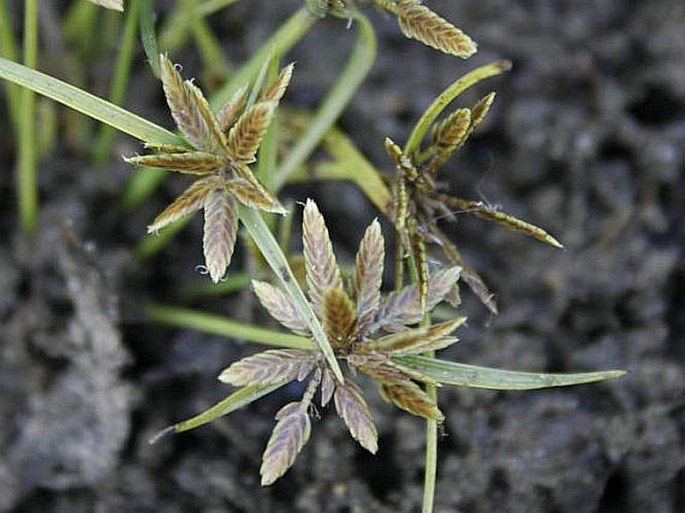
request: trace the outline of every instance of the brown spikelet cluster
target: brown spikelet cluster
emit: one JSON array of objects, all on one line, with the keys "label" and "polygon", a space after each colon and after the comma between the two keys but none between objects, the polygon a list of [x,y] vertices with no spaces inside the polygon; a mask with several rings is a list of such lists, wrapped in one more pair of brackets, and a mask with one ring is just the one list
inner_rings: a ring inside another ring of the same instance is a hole
[{"label": "brown spikelet cluster", "polygon": [[[418,285],[407,286],[382,298],[381,291],[385,245],[379,224],[376,220],[367,228],[356,256],[353,275],[348,285],[342,277],[323,217],[315,203],[309,199],[304,209],[302,233],[307,297],[324,327],[327,336],[338,357],[345,358],[350,368],[369,375],[378,382],[382,396],[398,407],[420,417],[442,420],[442,414],[433,400],[423,390],[419,384],[434,382],[392,360],[394,356],[414,355],[447,347],[458,340],[451,334],[464,322],[464,318],[425,327],[414,327],[424,317]],[[336,411],[347,427],[351,436],[363,447],[374,454],[378,448],[378,434],[372,415],[359,387],[346,377],[342,383],[335,380],[319,350],[268,350],[238,361],[222,372],[219,380],[237,386],[264,385],[302,380],[307,383],[302,399],[286,406],[276,415],[277,423],[265,450],[261,470],[263,485],[270,484],[287,471],[309,438],[310,422],[307,414],[318,391],[322,408],[333,399]],[[253,281],[253,287],[261,303],[274,319],[297,334],[310,335],[306,324],[289,298],[278,288],[265,282]],[[437,269],[428,278],[427,305],[432,308],[445,299],[459,278],[460,268]]]},{"label": "brown spikelet cluster", "polygon": [[[462,146],[485,118],[495,98],[495,93],[489,93],[470,108],[460,108],[435,123],[430,130],[431,140],[426,148],[417,150],[410,155],[406,155],[401,148],[390,139],[386,139],[386,149],[395,164],[396,174],[393,186],[393,220],[403,250],[399,257],[412,257],[417,270],[420,294],[427,299],[421,301],[422,305],[429,309],[426,244],[434,244],[440,248],[450,263],[462,269],[462,278],[490,310],[496,313],[497,309],[493,295],[475,270],[465,263],[458,249],[438,226],[439,219],[454,220],[458,212],[467,212],[487,220],[494,221],[508,229],[528,235],[554,247],[562,247],[558,241],[542,229],[483,203],[463,199],[446,194],[437,179],[438,172],[457,149]],[[455,289],[444,294],[453,301],[458,301],[458,290],[455,285]],[[398,262],[397,269],[401,271],[402,265]],[[401,273],[396,279],[401,280]]]},{"label": "brown spikelet cluster", "polygon": [[203,208],[205,212],[203,246],[206,268],[213,281],[217,282],[223,277],[230,262],[235,245],[238,225],[238,201],[246,206],[273,213],[286,214],[285,210],[279,202],[257,179],[248,166],[256,160],[256,153],[291,78],[293,69],[292,64],[283,69],[274,82],[255,94],[256,101],[248,105],[250,89],[246,86],[239,89],[215,116],[200,89],[189,80],[184,80],[166,56],[160,55],[161,80],[171,114],[189,146],[166,146],[150,147],[156,154],[126,158],[127,162],[148,167],[167,169],[191,176],[195,181],[147,227],[151,234],[178,220]]}]

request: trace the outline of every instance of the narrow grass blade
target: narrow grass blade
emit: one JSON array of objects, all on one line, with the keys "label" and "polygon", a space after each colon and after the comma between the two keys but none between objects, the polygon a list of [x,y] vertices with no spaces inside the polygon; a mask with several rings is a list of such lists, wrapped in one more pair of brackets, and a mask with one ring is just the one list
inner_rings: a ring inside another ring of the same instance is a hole
[{"label": "narrow grass blade", "polygon": [[236,272],[232,272],[217,284],[212,283],[205,279],[195,281],[191,284],[184,286],[181,291],[183,298],[188,300],[200,297],[205,297],[226,295],[240,291],[249,286],[251,279],[249,275],[245,273]]},{"label": "narrow grass blade", "polygon": [[190,430],[201,426],[218,418],[241,408],[257,400],[284,385],[288,381],[282,380],[272,384],[261,386],[256,385],[242,388],[203,412],[191,418],[173,425],[157,433],[150,441],[151,444],[155,443],[165,436]]},{"label": "narrow grass blade", "polygon": [[[0,56],[4,57],[12,61],[16,61],[18,52],[15,43],[15,36],[6,3],[6,0],[0,0]],[[5,88],[8,108],[15,132],[19,129],[20,105],[21,89],[14,84],[7,83]]]},{"label": "narrow grass blade", "polygon": [[318,109],[307,129],[288,154],[281,165],[275,178],[275,183],[277,191],[285,184],[293,173],[304,163],[314,150],[330,127],[334,124],[357,90],[369,72],[375,60],[377,44],[375,33],[371,24],[366,17],[357,12],[355,19],[358,25],[358,37],[350,57],[344,70]]},{"label": "narrow grass blade", "polygon": [[154,18],[154,11],[153,0],[140,0],[139,7],[139,27],[142,44],[147,58],[148,63],[153,71],[154,75],[158,78],[160,77],[159,56],[160,54],[155,33]]},{"label": "narrow grass blade", "polygon": [[[119,106],[124,102],[131,69],[131,65],[135,48],[140,0],[130,0],[127,6],[125,25],[119,48],[119,52],[109,94],[109,101]],[[93,154],[93,161],[97,164],[101,164],[109,158],[115,133],[110,126],[101,126]]]},{"label": "narrow grass blade", "polygon": [[240,205],[239,210],[240,218],[267,262],[280,281],[284,289],[291,297],[296,308],[300,311],[308,326],[315,340],[326,358],[331,369],[339,382],[343,381],[342,372],[321,325],[299,285],[287,261],[276,240],[258,211]]},{"label": "narrow grass blade", "polygon": [[150,144],[164,144],[183,145],[184,141],[177,135],[153,123],[107,101],[60,80],[4,58],[0,58],[0,77],[52,99],[134,137]]},{"label": "narrow grass blade", "polygon": [[[19,212],[20,224],[23,232],[28,235],[35,230],[38,218],[37,161],[38,149],[35,143],[36,125],[35,111],[36,107],[35,93],[29,89],[24,89],[21,94],[21,106],[19,130],[19,146],[17,175],[17,200]],[[26,0],[24,14],[23,57],[27,69],[35,68],[37,60],[38,42],[38,0]]]},{"label": "narrow grass blade", "polygon": [[197,330],[207,333],[224,336],[233,339],[237,338],[251,342],[280,348],[303,349],[311,349],[315,347],[307,338],[266,329],[232,320],[222,316],[194,310],[161,305],[152,305],[147,308],[148,316],[154,321],[172,326]]},{"label": "narrow grass blade", "polygon": [[552,374],[542,373],[511,371],[464,364],[419,356],[395,357],[392,361],[401,368],[405,367],[444,384],[499,390],[528,390],[572,385],[596,382],[620,377],[627,373],[623,370],[614,370],[578,373],[556,373]]}]

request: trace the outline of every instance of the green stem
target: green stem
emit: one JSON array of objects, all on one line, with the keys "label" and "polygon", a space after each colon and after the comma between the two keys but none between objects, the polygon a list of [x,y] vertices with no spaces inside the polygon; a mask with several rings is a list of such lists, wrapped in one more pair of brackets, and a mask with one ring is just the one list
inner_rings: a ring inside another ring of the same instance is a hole
[{"label": "green stem", "polygon": [[204,312],[181,308],[161,305],[152,305],[147,308],[148,315],[153,321],[172,326],[197,330],[203,332],[227,337],[233,339],[241,339],[251,342],[276,347],[298,349],[312,349],[316,348],[307,338],[266,329],[234,321],[224,317]]},{"label": "green stem", "polygon": [[[112,82],[108,99],[114,104],[121,105],[124,101],[127,87],[129,80],[136,39],[136,31],[139,12],[139,0],[131,0],[127,5],[125,25],[115,69],[115,73]],[[115,132],[111,127],[103,125],[96,141],[93,159],[95,164],[101,164],[109,158]]]},{"label": "green stem", "polygon": [[467,89],[479,82],[489,77],[497,75],[512,68],[510,61],[497,61],[478,68],[468,73],[457,80],[449,86],[437,97],[420,118],[414,128],[404,148],[404,154],[410,156],[418,149],[426,133],[433,123],[442,112],[453,100]]},{"label": "green stem", "polygon": [[149,64],[156,78],[160,78],[159,59],[160,52],[157,43],[157,39],[155,34],[154,17],[153,0],[140,0],[139,7],[139,27],[142,44]]},{"label": "green stem", "polygon": [[275,179],[276,190],[280,189],[288,180],[293,173],[306,161],[328,130],[336,121],[354,95],[372,67],[376,56],[377,42],[373,27],[366,17],[356,12],[355,18],[359,26],[359,33],[351,55],[345,68],[315,114],[306,131],[290,151],[279,169]]},{"label": "green stem", "polygon": [[[437,420],[426,419],[426,436],[425,459],[424,482],[422,513],[432,513],[434,508],[434,503],[437,473],[438,435]],[[435,385],[426,385],[425,391],[437,405],[437,389]]]},{"label": "green stem", "polygon": [[[21,112],[19,146],[19,161],[17,183],[18,202],[21,228],[25,234],[32,233],[36,228],[38,212],[37,173],[37,147],[35,143],[35,93],[28,89],[23,89],[21,97]],[[32,69],[36,67],[37,59],[38,37],[37,25],[38,17],[38,0],[26,0],[24,18],[24,37],[23,48],[25,65]]]},{"label": "green stem", "polygon": [[[5,0],[0,0],[0,55],[10,60],[17,61],[17,49],[15,44],[14,33]],[[15,134],[18,134],[20,123],[20,108],[21,91],[15,84],[7,83],[5,87],[8,108],[15,132]]]}]

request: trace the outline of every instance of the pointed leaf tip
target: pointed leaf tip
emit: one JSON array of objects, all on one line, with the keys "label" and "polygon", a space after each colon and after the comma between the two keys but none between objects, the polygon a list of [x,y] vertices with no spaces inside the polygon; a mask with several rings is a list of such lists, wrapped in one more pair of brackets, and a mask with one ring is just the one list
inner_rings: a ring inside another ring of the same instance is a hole
[{"label": "pointed leaf tip", "polygon": [[173,425],[165,428],[157,433],[149,439],[148,443],[151,445],[156,444],[160,440],[170,435],[176,433],[175,428]]}]

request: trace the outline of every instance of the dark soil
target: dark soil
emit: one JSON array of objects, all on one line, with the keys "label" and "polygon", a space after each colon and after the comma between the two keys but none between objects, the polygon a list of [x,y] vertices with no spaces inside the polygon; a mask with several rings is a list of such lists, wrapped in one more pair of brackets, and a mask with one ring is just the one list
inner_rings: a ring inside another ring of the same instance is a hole
[{"label": "dark soil", "polygon": [[[470,324],[460,332],[461,343],[442,356],[470,363],[517,369],[564,372],[625,367],[630,375],[614,382],[547,391],[498,393],[445,387],[439,397],[446,417],[442,432],[436,512],[679,513],[685,512],[685,5],[681,0],[511,1],[495,0],[426,2],[477,39],[480,52],[468,62],[444,56],[402,37],[392,18],[371,12],[379,37],[379,59],[340,123],[375,164],[390,169],[381,143],[386,134],[401,142],[428,102],[458,75],[495,58],[511,58],[514,70],[464,96],[467,105],[493,88],[500,93],[487,123],[444,171],[458,195],[488,201],[553,232],[568,248],[563,253],[465,215],[452,230],[454,239],[497,294],[501,315],[492,318],[470,293],[462,293]],[[424,423],[383,403],[370,383],[364,383],[380,431],[380,451],[374,458],[361,450],[330,411],[315,421],[312,439],[291,471],[271,488],[259,487],[259,459],[278,408],[287,401],[287,389],[211,425],[149,446],[147,441],[158,429],[195,413],[224,397],[229,390],[215,379],[221,369],[254,349],[245,343],[149,324],[141,310],[148,299],[195,307],[236,317],[261,316],[258,307],[250,312],[248,295],[190,301],[179,293],[184,286],[204,280],[194,269],[201,262],[199,224],[193,224],[158,256],[137,262],[132,249],[148,223],[181,184],[171,179],[145,206],[125,215],[117,207],[118,194],[132,170],[117,158],[141,150],[135,141],[120,137],[110,163],[94,168],[72,144],[62,142],[41,160],[41,221],[36,237],[28,241],[18,233],[11,176],[16,156],[3,99],[0,150],[3,243],[0,247],[0,512],[415,512],[421,509]],[[314,106],[338,72],[355,36],[343,23],[325,20],[292,52],[299,65],[287,100],[299,107]],[[296,1],[244,1],[210,18],[232,60],[244,60],[300,3]],[[316,198],[327,216],[340,257],[350,259],[363,228],[377,213],[352,185],[319,183],[287,190],[292,199]],[[136,59],[129,107],[169,126],[158,84],[153,81],[140,53]],[[64,46],[56,37],[56,6],[43,1],[41,68],[64,76]],[[92,69],[88,87],[103,94],[112,57]],[[191,76],[201,68],[194,48],[174,56]],[[61,127],[68,133],[69,113],[60,108]],[[18,16],[20,2],[9,2]]]}]

